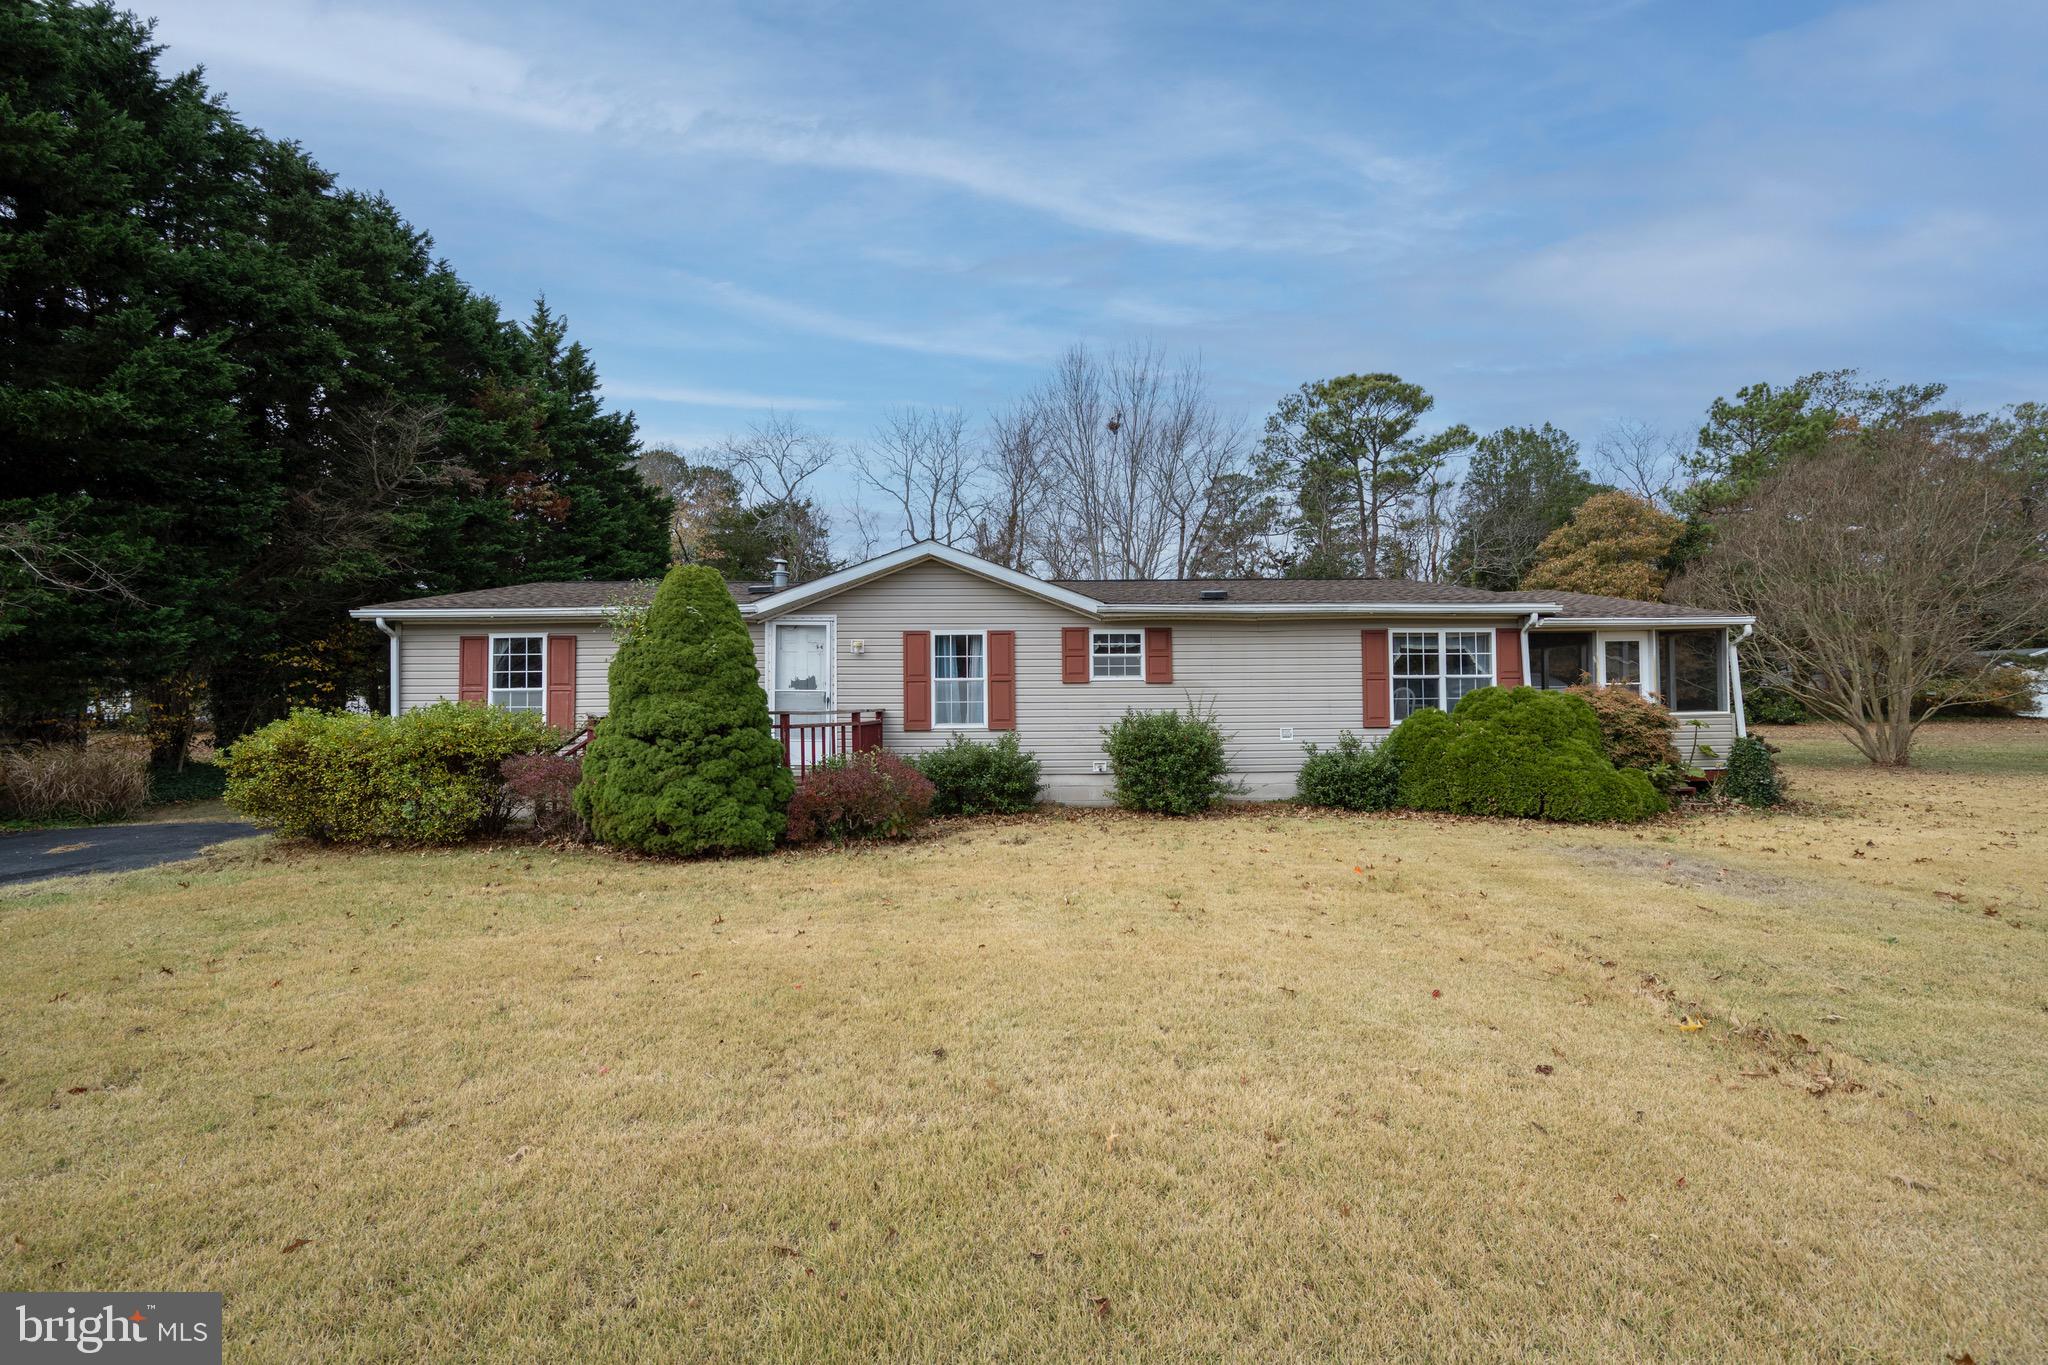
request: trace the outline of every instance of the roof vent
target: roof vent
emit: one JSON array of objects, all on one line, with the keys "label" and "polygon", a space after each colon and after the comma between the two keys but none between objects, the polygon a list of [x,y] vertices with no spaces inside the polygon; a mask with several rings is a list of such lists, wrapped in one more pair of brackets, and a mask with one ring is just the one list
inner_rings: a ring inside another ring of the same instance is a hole
[{"label": "roof vent", "polygon": [[756,583],[747,584],[747,592],[753,596],[762,596],[778,591],[775,585],[768,583]]},{"label": "roof vent", "polygon": [[1229,595],[1228,590],[1223,588],[1205,588],[1200,591],[1200,598],[1204,601],[1222,601],[1227,599]]},{"label": "roof vent", "polygon": [[771,558],[772,574],[772,587],[778,590],[789,586],[789,568],[787,559],[780,556]]}]

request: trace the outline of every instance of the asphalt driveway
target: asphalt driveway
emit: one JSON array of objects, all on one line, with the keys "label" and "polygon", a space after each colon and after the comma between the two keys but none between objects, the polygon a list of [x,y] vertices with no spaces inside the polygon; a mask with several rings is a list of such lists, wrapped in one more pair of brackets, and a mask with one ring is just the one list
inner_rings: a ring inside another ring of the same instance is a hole
[{"label": "asphalt driveway", "polygon": [[63,876],[137,870],[193,857],[210,845],[263,833],[256,825],[232,821],[194,821],[81,827],[0,835],[0,884],[15,884]]}]

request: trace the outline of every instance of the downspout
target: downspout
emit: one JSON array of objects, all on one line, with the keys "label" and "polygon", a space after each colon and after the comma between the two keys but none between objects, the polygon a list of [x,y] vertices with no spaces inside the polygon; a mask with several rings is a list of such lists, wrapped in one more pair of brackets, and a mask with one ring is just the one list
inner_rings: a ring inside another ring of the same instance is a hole
[{"label": "downspout", "polygon": [[1529,632],[1539,618],[1540,613],[1532,611],[1528,615],[1521,628],[1520,637],[1522,676],[1524,686],[1536,686],[1531,674],[1531,661],[1529,641]]},{"label": "downspout", "polygon": [[395,718],[400,714],[400,638],[398,630],[388,624],[382,616],[374,618],[373,625],[388,638],[390,691],[389,714]]},{"label": "downspout", "polygon": [[1730,644],[1729,651],[1733,709],[1736,734],[1738,738],[1747,738],[1747,733],[1738,646],[1753,634],[1754,626],[1752,622],[1743,627],[1741,633]]}]

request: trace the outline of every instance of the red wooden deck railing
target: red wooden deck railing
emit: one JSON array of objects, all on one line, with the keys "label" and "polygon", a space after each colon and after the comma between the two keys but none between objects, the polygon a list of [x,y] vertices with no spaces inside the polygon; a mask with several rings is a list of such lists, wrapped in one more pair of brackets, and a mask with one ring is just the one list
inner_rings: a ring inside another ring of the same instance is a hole
[{"label": "red wooden deck railing", "polygon": [[[838,755],[878,750],[883,746],[883,712],[879,710],[869,712],[831,713],[827,719],[794,720],[795,714],[814,715],[818,713],[772,712],[772,727],[781,742],[786,766],[799,776],[821,760]],[[590,741],[593,731],[586,726],[557,751],[559,756],[580,758]]]},{"label": "red wooden deck railing", "polygon": [[824,719],[794,719],[796,713],[778,712],[773,714],[774,727],[782,743],[786,765],[794,773],[801,775],[819,762],[832,757],[881,749],[883,742],[883,712],[876,710],[871,712],[855,711],[843,714],[835,713]]}]

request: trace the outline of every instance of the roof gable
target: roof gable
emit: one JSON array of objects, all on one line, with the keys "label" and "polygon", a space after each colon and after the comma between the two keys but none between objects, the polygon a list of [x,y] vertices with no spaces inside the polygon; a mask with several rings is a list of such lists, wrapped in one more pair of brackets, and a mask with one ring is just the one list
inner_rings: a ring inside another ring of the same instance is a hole
[{"label": "roof gable", "polygon": [[1098,613],[1101,605],[1096,599],[1056,583],[1034,577],[934,541],[923,541],[860,563],[757,601],[752,614],[763,618],[772,617],[919,564],[935,562],[1068,609],[1093,615]]}]

